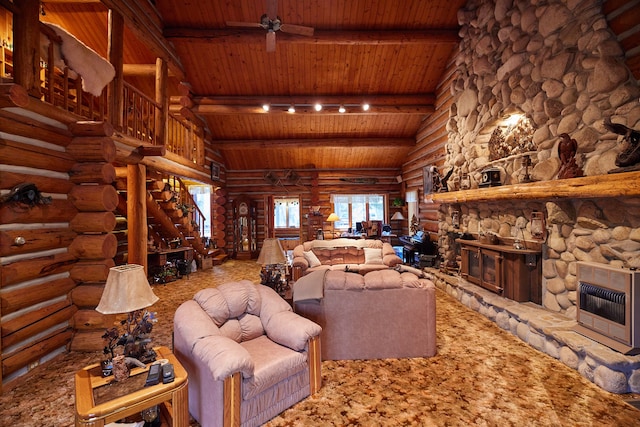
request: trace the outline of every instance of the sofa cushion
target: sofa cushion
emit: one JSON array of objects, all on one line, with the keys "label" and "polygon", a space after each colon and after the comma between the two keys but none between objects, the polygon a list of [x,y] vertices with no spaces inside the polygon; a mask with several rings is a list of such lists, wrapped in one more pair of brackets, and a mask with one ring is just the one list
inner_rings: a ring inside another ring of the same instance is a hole
[{"label": "sofa cushion", "polygon": [[310,268],[316,267],[322,264],[316,255],[313,251],[305,251],[304,254],[305,259],[308,261],[309,265]]},{"label": "sofa cushion", "polygon": [[365,289],[380,289],[403,288],[403,282],[398,272],[390,269],[386,269],[384,270],[379,270],[367,273],[364,277],[364,285]]},{"label": "sofa cushion", "polygon": [[217,288],[206,288],[196,293],[193,298],[208,315],[212,319],[216,326],[220,327],[229,317],[229,309],[224,296]]},{"label": "sofa cushion", "polygon": [[253,376],[248,378],[244,378],[242,390],[244,400],[251,399],[263,391],[300,371],[307,369],[306,364],[307,354],[295,351],[280,345],[272,341],[265,336],[256,339],[242,343],[242,347],[246,349],[251,356],[252,361],[254,365]]},{"label": "sofa cushion", "polygon": [[365,264],[383,264],[382,255],[382,250],[377,248],[364,248],[365,262]]},{"label": "sofa cushion", "polygon": [[[319,265],[331,265],[332,261],[333,250],[326,248],[314,248],[309,252],[316,256],[319,262]],[[314,267],[318,265],[311,265],[310,261],[310,267]]]}]

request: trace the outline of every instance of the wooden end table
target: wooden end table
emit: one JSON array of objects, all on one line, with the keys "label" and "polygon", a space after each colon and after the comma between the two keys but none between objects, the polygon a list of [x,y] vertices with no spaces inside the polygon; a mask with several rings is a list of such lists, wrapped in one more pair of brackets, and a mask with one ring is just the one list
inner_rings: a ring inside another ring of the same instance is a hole
[{"label": "wooden end table", "polygon": [[189,427],[188,398],[188,376],[186,371],[168,348],[164,347],[156,347],[157,359],[167,359],[174,367],[175,381],[166,384],[160,383],[154,386],[144,387],[149,367],[132,369],[128,379],[120,382],[115,382],[113,376],[103,377],[100,364],[94,364],[77,371],[75,377],[75,426],[101,427],[107,424],[138,413],[155,405],[162,404],[163,414],[170,419],[174,427]]}]

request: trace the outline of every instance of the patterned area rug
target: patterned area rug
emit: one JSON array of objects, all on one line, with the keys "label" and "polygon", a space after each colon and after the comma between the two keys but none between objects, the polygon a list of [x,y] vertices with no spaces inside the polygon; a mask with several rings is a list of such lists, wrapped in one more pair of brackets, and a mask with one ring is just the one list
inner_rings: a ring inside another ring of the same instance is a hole
[{"label": "patterned area rug", "polygon": [[[369,361],[325,361],[322,365],[323,386],[317,394],[302,401],[269,422],[267,426],[395,426],[399,425],[432,426],[640,426],[640,412],[622,400],[631,397],[612,394],[597,387],[560,362],[535,350],[439,290],[437,296],[437,331],[438,355],[428,359],[393,359]],[[73,352],[56,357],[47,364],[34,369],[30,375],[11,390],[6,390],[0,398],[0,426],[71,426],[74,422],[74,372],[82,366],[99,361],[102,354]],[[177,306],[201,289],[229,281],[247,278],[258,281],[259,266],[253,261],[231,261],[210,270],[195,273],[184,279],[164,285],[154,285],[154,291],[161,299],[152,309],[157,311],[159,320],[153,331],[154,344],[171,347],[172,317]],[[192,420],[191,427],[198,427],[198,423]]]}]

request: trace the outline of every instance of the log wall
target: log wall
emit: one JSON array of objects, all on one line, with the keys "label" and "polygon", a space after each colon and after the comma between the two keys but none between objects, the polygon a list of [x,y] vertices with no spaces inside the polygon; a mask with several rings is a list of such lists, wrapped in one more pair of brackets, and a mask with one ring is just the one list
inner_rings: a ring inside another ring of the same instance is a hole
[{"label": "log wall", "polygon": [[[224,191],[218,192],[217,197],[224,195],[224,202],[223,209],[217,208],[225,213],[225,232],[226,249],[228,253],[232,253],[233,237],[233,200],[241,194],[246,194],[256,203],[258,218],[257,238],[259,247],[266,236],[265,200],[266,196],[299,196],[301,200],[302,224],[302,241],[310,239],[307,235],[307,225],[303,216],[311,211],[311,206],[321,206],[321,212],[326,218],[333,210],[333,206],[330,200],[331,194],[387,194],[390,202],[397,197],[401,197],[401,187],[395,178],[401,171],[388,169],[364,170],[324,170],[307,169],[294,171],[299,176],[294,182],[284,179],[285,171],[281,170],[226,171],[226,185]],[[345,179],[378,178],[376,184],[363,184],[350,182]],[[291,229],[283,234],[276,233],[276,237],[291,237]],[[267,173],[272,173],[276,180],[264,178]],[[325,222],[325,230],[331,230],[330,224]]]},{"label": "log wall", "polygon": [[416,147],[409,154],[407,160],[403,165],[402,171],[404,190],[408,191],[417,190],[419,202],[418,212],[420,225],[427,231],[437,234],[439,230],[438,215],[440,204],[424,198],[423,169],[428,166],[436,166],[441,173],[448,172],[442,170],[445,160],[446,153],[445,148],[448,137],[448,133],[446,128],[449,117],[449,110],[454,100],[450,90],[451,82],[454,76],[455,66],[453,59],[449,63],[447,71],[436,92],[435,113],[426,120],[416,136]]},{"label": "log wall", "polygon": [[117,238],[111,232],[117,223],[113,211],[117,203],[117,192],[110,184],[116,176],[111,162],[115,159],[115,147],[109,139],[112,128],[104,123],[78,122],[79,117],[49,106],[27,95],[22,87],[12,84],[0,85],[0,105],[11,109],[0,108],[0,127],[4,135],[0,140],[0,195],[7,195],[18,183],[34,183],[45,197],[51,197],[51,203],[31,206],[13,202],[0,203],[0,348],[3,388],[41,363],[70,348],[97,350],[103,347],[101,337],[105,328],[115,320],[110,317],[99,315],[94,309],[99,302],[117,244]]}]

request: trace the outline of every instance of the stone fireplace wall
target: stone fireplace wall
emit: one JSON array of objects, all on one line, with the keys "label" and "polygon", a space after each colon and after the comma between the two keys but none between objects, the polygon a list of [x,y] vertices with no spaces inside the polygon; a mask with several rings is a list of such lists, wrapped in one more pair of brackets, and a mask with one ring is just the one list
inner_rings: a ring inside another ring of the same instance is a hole
[{"label": "stone fireplace wall", "polygon": [[[451,108],[447,128],[449,133],[445,171],[455,169],[449,184],[450,191],[459,189],[460,175],[468,174],[475,189],[480,179],[481,171],[488,167],[499,167],[504,185],[517,184],[523,177],[522,157],[516,156],[494,161],[489,160],[488,141],[499,119],[514,112],[524,113],[531,120],[535,147],[529,172],[535,181],[556,180],[561,164],[558,153],[559,134],[566,133],[578,143],[577,162],[586,176],[601,175],[615,168],[615,157],[622,149],[618,135],[607,131],[603,125],[604,118],[640,130],[640,88],[624,63],[623,53],[601,10],[601,2],[594,0],[470,0],[459,13],[461,44],[456,60],[457,74],[451,89],[456,99]],[[456,257],[446,234],[452,230],[474,233],[489,231],[498,234],[502,240],[531,239],[529,220],[532,210],[545,212],[548,230],[543,247],[543,304],[547,309],[575,317],[576,278],[575,261],[582,260],[636,267],[640,267],[640,198],[629,198],[577,199],[468,203],[460,206],[444,205],[440,209],[441,241],[446,260]],[[460,210],[461,227],[454,230],[451,220],[451,209]]]}]

